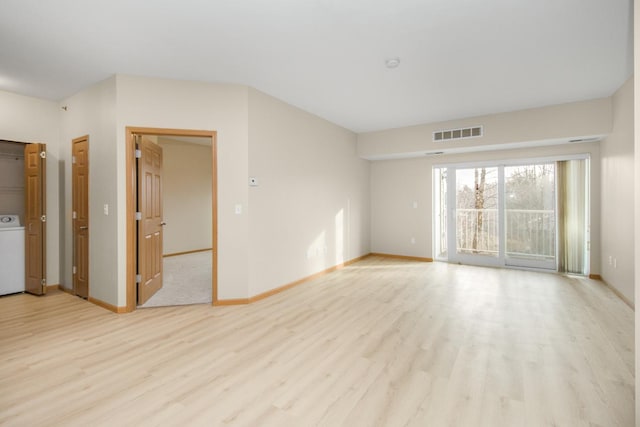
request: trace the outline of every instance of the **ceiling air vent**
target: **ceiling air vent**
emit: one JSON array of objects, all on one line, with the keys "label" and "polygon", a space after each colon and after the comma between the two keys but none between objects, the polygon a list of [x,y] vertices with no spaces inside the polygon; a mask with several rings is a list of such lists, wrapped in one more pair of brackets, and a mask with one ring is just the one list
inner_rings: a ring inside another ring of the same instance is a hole
[{"label": "ceiling air vent", "polygon": [[474,138],[483,136],[483,126],[473,126],[475,127],[461,128],[455,129],[441,130],[433,132],[433,141],[438,142],[452,140]]}]

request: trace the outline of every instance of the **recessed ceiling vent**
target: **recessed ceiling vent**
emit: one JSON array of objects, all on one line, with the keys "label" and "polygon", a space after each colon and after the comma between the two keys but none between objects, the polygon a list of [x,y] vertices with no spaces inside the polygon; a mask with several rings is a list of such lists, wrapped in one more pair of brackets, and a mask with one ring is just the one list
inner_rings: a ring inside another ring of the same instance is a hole
[{"label": "recessed ceiling vent", "polygon": [[433,142],[439,142],[451,140],[474,138],[483,136],[483,126],[475,126],[473,127],[461,128],[455,129],[441,130],[433,132]]}]

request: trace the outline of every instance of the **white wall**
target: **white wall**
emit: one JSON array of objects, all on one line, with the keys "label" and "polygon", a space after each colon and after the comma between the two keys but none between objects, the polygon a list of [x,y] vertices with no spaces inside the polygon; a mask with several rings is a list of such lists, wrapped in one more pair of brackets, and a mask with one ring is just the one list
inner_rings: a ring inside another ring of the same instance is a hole
[{"label": "white wall", "polygon": [[60,269],[61,258],[60,251],[60,238],[59,229],[60,217],[59,213],[60,201],[59,150],[60,133],[59,120],[59,105],[53,102],[15,94],[8,92],[0,91],[0,139],[21,142],[36,142],[45,143],[47,147],[46,174],[47,186],[46,193],[47,223],[46,264],[47,274],[46,281],[48,285],[61,284]]},{"label": "white wall", "polygon": [[[115,182],[116,160],[116,130],[115,126],[116,96],[116,79],[112,77],[62,101],[61,105],[66,106],[67,110],[61,112],[61,163],[64,179],[64,203],[61,210],[64,220],[61,224],[61,232],[64,237],[64,257],[63,268],[64,286],[69,289],[73,287],[72,276],[72,211],[71,162],[72,140],[85,135],[89,135],[89,296],[113,305],[117,305],[118,291],[116,284],[118,267],[117,262],[117,202]],[[109,215],[104,214],[103,208],[105,204],[109,205]]]},{"label": "white wall", "polygon": [[218,295],[220,299],[246,298],[248,294],[248,221],[246,213],[239,215],[234,214],[234,205],[239,204],[246,208],[248,201],[248,164],[247,110],[248,100],[247,87],[236,85],[216,84],[119,75],[115,77],[117,82],[117,137],[116,141],[117,165],[109,182],[104,184],[118,190],[118,231],[117,235],[118,259],[118,300],[109,303],[120,306],[126,305],[126,223],[125,219],[126,201],[125,126],[183,129],[217,130],[218,232]]},{"label": "white wall", "polygon": [[632,231],[634,227],[634,215],[633,211],[634,201],[634,136],[633,111],[634,96],[633,92],[634,81],[631,77],[613,96],[613,131],[601,144],[601,194],[601,217],[603,218],[601,232],[601,275],[606,282],[615,288],[630,301],[634,302],[634,239]]},{"label": "white wall", "polygon": [[[125,130],[126,126],[160,128],[217,130],[218,295],[220,299],[245,298],[274,288],[369,252],[369,163],[357,157],[355,134],[244,86],[201,83],[118,75],[65,100],[68,110],[63,117],[65,159],[70,155],[70,139],[86,134],[90,134],[91,244],[91,296],[120,307],[126,305],[126,187]],[[254,174],[261,178],[261,187],[253,189],[250,205],[248,189],[249,163]],[[102,215],[103,204],[110,204],[110,216]],[[67,188],[67,204],[70,208],[70,188]],[[236,205],[241,205],[242,214],[235,214]],[[249,122],[249,98],[251,98],[251,126]],[[70,278],[70,263],[66,262],[67,274]],[[69,238],[66,250],[70,254],[70,233]],[[251,152],[248,146],[251,131]],[[70,218],[65,227],[70,230]]]},{"label": "white wall", "polygon": [[[431,161],[425,158],[414,159],[379,161],[372,162],[371,173],[371,251],[377,253],[432,258],[432,188]],[[415,238],[415,243],[411,243],[411,238]],[[418,204],[414,209],[414,202]]]},{"label": "white wall", "polygon": [[369,162],[358,158],[356,150],[356,135],[351,132],[253,89],[249,89],[249,175],[257,178],[259,186],[249,188],[249,221],[250,295],[253,296],[369,253]]},{"label": "white wall", "polygon": [[[367,133],[358,135],[358,152],[361,157],[370,159],[397,158],[420,155],[430,151],[438,151],[444,148],[450,149],[478,151],[487,148],[498,149],[515,148],[508,145],[541,142],[553,144],[560,139],[607,135],[611,129],[612,113],[610,97],[593,100],[463,119]],[[438,130],[484,125],[484,137],[444,142],[432,142],[432,132]]]},{"label": "white wall", "polygon": [[164,255],[211,248],[212,246],[212,152],[211,145],[202,145],[177,141],[161,137],[159,143],[163,150],[163,217],[166,224],[163,230],[163,251]]}]

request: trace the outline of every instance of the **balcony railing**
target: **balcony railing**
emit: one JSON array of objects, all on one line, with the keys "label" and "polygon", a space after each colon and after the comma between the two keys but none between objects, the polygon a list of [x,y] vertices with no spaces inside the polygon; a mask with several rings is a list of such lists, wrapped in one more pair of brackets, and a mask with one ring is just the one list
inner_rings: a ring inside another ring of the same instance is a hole
[{"label": "balcony railing", "polygon": [[498,221],[498,213],[497,209],[457,209],[456,222],[457,252],[462,253],[497,256],[498,255],[499,243],[498,236],[499,232]]},{"label": "balcony railing", "polygon": [[[556,236],[556,229],[555,212],[551,210],[529,210],[507,209],[505,213],[506,239],[505,253],[509,257],[544,259],[551,259],[555,258]],[[498,209],[457,209],[456,225],[457,229],[457,249],[458,253],[498,256],[499,246],[499,232]]]}]

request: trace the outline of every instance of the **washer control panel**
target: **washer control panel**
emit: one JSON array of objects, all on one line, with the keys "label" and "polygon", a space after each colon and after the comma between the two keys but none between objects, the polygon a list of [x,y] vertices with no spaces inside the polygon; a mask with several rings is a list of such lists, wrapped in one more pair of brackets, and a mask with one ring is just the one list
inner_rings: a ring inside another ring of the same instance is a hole
[{"label": "washer control panel", "polygon": [[18,215],[0,215],[0,228],[20,227],[20,220]]}]

